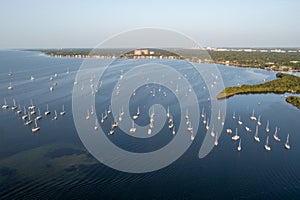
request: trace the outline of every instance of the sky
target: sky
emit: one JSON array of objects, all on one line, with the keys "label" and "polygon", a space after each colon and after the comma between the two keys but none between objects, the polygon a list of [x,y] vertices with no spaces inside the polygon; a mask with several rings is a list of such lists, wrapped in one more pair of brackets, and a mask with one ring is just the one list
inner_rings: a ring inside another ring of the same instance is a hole
[{"label": "sky", "polygon": [[1,0],[0,7],[0,49],[29,48],[75,48],[94,47],[104,40],[118,33],[144,27],[166,28],[180,32],[192,38],[202,46],[221,47],[300,47],[300,0],[188,0],[184,1],[172,0],[88,0],[83,1],[75,0]]}]

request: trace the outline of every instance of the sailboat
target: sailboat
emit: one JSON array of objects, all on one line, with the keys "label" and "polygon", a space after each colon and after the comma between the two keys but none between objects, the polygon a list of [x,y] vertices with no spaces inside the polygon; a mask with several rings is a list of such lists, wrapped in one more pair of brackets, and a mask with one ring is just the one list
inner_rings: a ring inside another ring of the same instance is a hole
[{"label": "sailboat", "polygon": [[40,108],[38,108],[38,116],[35,117],[35,120],[40,120],[42,117],[40,112]]},{"label": "sailboat", "polygon": [[151,135],[152,131],[152,129],[150,128],[148,128],[148,135]]},{"label": "sailboat", "polygon": [[275,140],[275,141],[279,142],[280,140],[280,138],[278,136],[278,129],[276,126],[275,131],[275,132],[273,136]]},{"label": "sailboat", "polygon": [[10,108],[13,110],[17,109],[18,107],[16,104],[16,102],[14,98],[13,99],[13,106]]},{"label": "sailboat", "polygon": [[239,146],[238,144],[237,151],[240,152],[241,150],[241,138],[239,141]]},{"label": "sailboat", "polygon": [[220,120],[221,119],[221,115],[220,110],[219,110],[217,119]]},{"label": "sailboat", "polygon": [[139,108],[138,106],[136,115],[133,116],[133,120],[139,119],[138,118],[140,114]]},{"label": "sailboat", "polygon": [[191,131],[191,141],[193,141],[195,137],[193,133],[193,131]]},{"label": "sailboat", "polygon": [[58,116],[57,118],[57,112],[58,111],[54,110],[54,116],[52,120],[57,120]]},{"label": "sailboat", "polygon": [[254,138],[256,142],[260,142],[260,140],[258,136],[258,124],[256,127],[256,131],[254,137]]},{"label": "sailboat", "polygon": [[169,127],[168,125],[169,129],[172,129],[174,125],[173,120],[169,122]]},{"label": "sailboat", "polygon": [[227,134],[231,134],[232,132],[232,130],[230,129],[226,129]]},{"label": "sailboat", "polygon": [[64,104],[62,106],[62,111],[60,113],[61,116],[65,115]]},{"label": "sailboat", "polygon": [[2,109],[8,109],[9,108],[9,104],[8,106],[6,99],[4,97],[4,104],[2,105]]},{"label": "sailboat", "polygon": [[87,112],[86,120],[89,120],[90,118],[90,113],[88,109]]},{"label": "sailboat", "polygon": [[30,100],[31,104],[28,108],[30,110],[34,110],[35,106],[34,107],[33,103],[32,99]]},{"label": "sailboat", "polygon": [[251,129],[249,127],[245,126],[245,128],[247,132],[251,132]]},{"label": "sailboat", "polygon": [[244,123],[241,121],[241,117],[239,115],[238,124],[241,125]]},{"label": "sailboat", "polygon": [[270,151],[271,149],[271,147],[269,145],[269,136],[267,136],[266,143],[264,146],[264,147],[266,151]]},{"label": "sailboat", "polygon": [[93,115],[94,115],[94,110],[93,106],[91,106],[91,110],[90,114]]},{"label": "sailboat", "polygon": [[15,112],[18,114],[18,115],[22,113],[21,107],[19,103],[18,108],[20,109]]},{"label": "sailboat", "polygon": [[32,114],[33,116],[36,112],[34,108],[30,111],[31,116]]},{"label": "sailboat", "polygon": [[252,115],[250,117],[251,120],[256,121],[256,118],[254,114],[254,110],[253,109]]},{"label": "sailboat", "polygon": [[130,130],[131,133],[135,133],[136,129],[134,126],[134,121],[132,121],[132,128]]},{"label": "sailboat", "polygon": [[114,128],[118,127],[118,123],[116,118],[114,118],[114,120],[112,124],[112,128]]},{"label": "sailboat", "polygon": [[47,108],[45,112],[45,116],[49,115],[51,112],[50,113],[48,105],[47,103]]},{"label": "sailboat", "polygon": [[204,107],[202,108],[201,117],[204,118],[205,116],[204,111]]},{"label": "sailboat", "polygon": [[11,81],[8,86],[8,90],[13,90],[13,87]]},{"label": "sailboat", "polygon": [[235,113],[234,111],[232,118],[232,119],[236,119]]},{"label": "sailboat", "polygon": [[28,120],[23,124],[26,126],[27,126],[32,123],[31,116],[32,115],[28,114]]},{"label": "sailboat", "polygon": [[35,78],[36,77],[32,76],[31,75],[30,80],[34,81],[32,80],[35,80]]},{"label": "sailboat", "polygon": [[261,124],[261,116],[259,115],[257,123],[260,127]]},{"label": "sailboat", "polygon": [[216,132],[215,137],[214,146],[218,146],[218,134]]},{"label": "sailboat", "polygon": [[270,132],[269,125],[269,120],[267,121],[266,132],[269,133]]},{"label": "sailboat", "polygon": [[111,112],[111,108],[109,104],[107,112],[108,116]]},{"label": "sailboat", "polygon": [[237,140],[241,137],[238,135],[238,129],[236,127],[236,133],[232,138],[232,140],[236,141]]},{"label": "sailboat", "polygon": [[189,118],[188,109],[186,109],[186,113],[185,118],[187,121]]},{"label": "sailboat", "polygon": [[170,114],[169,105],[167,109],[167,115],[166,113],[167,118],[170,118]]},{"label": "sailboat", "polygon": [[111,129],[108,134],[111,135],[115,134],[114,133],[114,129]]},{"label": "sailboat", "polygon": [[103,124],[105,119],[104,118],[103,112],[101,115],[101,123]]},{"label": "sailboat", "polygon": [[289,150],[290,148],[289,139],[289,135],[288,133],[287,138],[285,144],[285,148]]},{"label": "sailboat", "polygon": [[97,117],[96,118],[95,123],[94,130],[97,131],[99,127]]},{"label": "sailboat", "polygon": [[33,133],[39,131],[40,129],[40,127],[38,127],[37,122],[37,120],[35,120],[35,125],[36,126],[32,127],[32,131]]},{"label": "sailboat", "polygon": [[215,137],[214,126],[215,125],[212,125],[211,136],[214,137]]},{"label": "sailboat", "polygon": [[193,131],[192,125],[190,120],[187,128],[188,131]]},{"label": "sailboat", "polygon": [[206,126],[205,127],[207,131],[209,128],[209,119],[207,119]]},{"label": "sailboat", "polygon": [[175,124],[173,127],[172,134],[175,135],[176,133],[175,128]]},{"label": "sailboat", "polygon": [[24,113],[22,117],[21,116],[22,120],[24,120],[28,117],[27,112],[25,106],[24,107]]}]

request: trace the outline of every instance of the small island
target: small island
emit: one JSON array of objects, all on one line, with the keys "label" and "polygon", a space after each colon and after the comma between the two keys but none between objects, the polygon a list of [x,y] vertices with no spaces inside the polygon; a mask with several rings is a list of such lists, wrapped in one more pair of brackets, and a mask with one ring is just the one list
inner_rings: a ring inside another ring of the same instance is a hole
[{"label": "small island", "polygon": [[[267,82],[260,84],[250,85],[244,84],[246,85],[229,87],[226,88],[221,92],[217,95],[217,99],[221,99],[228,98],[237,94],[249,94],[270,93],[282,94],[286,92],[287,92],[295,94],[299,94],[300,92],[300,77],[293,75],[282,73],[277,73],[276,75],[277,79]],[[287,102],[299,108],[300,108],[300,98],[295,96],[291,96],[286,99]]]},{"label": "small island", "polygon": [[290,96],[286,98],[286,102],[287,102],[295,106],[299,109],[300,109],[300,97],[294,96]]}]

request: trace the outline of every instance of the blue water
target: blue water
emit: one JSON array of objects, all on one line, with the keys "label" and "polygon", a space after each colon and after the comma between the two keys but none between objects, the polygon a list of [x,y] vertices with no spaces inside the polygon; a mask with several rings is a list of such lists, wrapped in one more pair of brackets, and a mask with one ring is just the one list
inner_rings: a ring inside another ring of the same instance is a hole
[{"label": "blue water", "polygon": [[[198,152],[204,137],[204,127],[200,126],[198,134],[190,148],[176,161],[167,167],[157,171],[141,174],[136,174],[121,172],[110,168],[102,164],[92,157],[79,139],[75,127],[72,114],[72,89],[76,74],[83,60],[78,58],[52,58],[36,52],[16,51],[0,51],[0,101],[2,106],[4,97],[11,106],[13,97],[21,107],[30,105],[30,99],[44,113],[47,103],[52,113],[49,117],[44,116],[38,123],[41,129],[37,134],[32,134],[31,127],[25,127],[19,116],[10,110],[0,110],[0,199],[24,198],[31,199],[60,199],[64,198],[75,199],[252,199],[296,199],[300,194],[300,163],[299,159],[300,133],[299,119],[300,111],[296,108],[285,102],[281,95],[272,94],[244,95],[235,96],[227,100],[227,114],[223,132],[218,145],[203,159],[198,159]],[[222,66],[218,66],[226,86],[241,84],[252,84],[274,79],[276,73],[263,70]],[[172,140],[172,136],[158,135],[141,143],[136,140],[129,140],[129,136],[122,134],[115,134],[111,139],[114,143],[129,151],[142,152],[160,148]],[[143,92],[154,89],[155,85],[150,85],[135,92],[140,95],[139,100],[133,100],[132,114],[136,109],[136,103],[142,100],[145,106],[141,108],[142,112],[147,110],[153,103],[159,103],[159,93],[157,97],[157,102],[149,102],[144,97]],[[262,127],[260,133],[261,144],[256,143],[253,138],[256,124],[249,118],[254,108],[256,115],[262,115]],[[100,113],[105,109],[107,100],[104,94],[109,93],[109,87],[113,86],[113,80],[96,95],[96,99],[105,101],[96,105],[96,111]],[[239,154],[236,150],[238,143],[231,140],[231,136],[224,132],[226,128],[236,129],[237,126],[242,140],[242,150]],[[264,148],[266,134],[263,130],[270,119],[270,140],[271,152],[266,152]],[[58,116],[58,120],[51,120],[55,109],[59,113],[64,103],[66,115]],[[276,126],[280,127],[279,135],[282,140],[278,143],[272,138]],[[290,136],[291,150],[284,150],[284,142],[288,132]],[[209,104],[205,91],[199,104],[209,108]],[[203,83],[195,77],[193,88],[200,91]],[[172,102],[172,110],[176,110],[176,100],[169,94],[170,101],[165,101],[165,106]],[[234,111],[243,121],[243,125],[239,126],[236,120],[231,119]],[[125,61],[124,69],[131,66],[133,60]],[[161,60],[160,62],[173,62],[180,68],[182,62]],[[49,88],[54,82],[58,82],[54,91],[50,92]],[[10,80],[14,87],[13,91],[6,90]],[[143,117],[138,123],[143,125],[150,119]],[[182,72],[192,76],[193,72],[184,68]],[[252,133],[247,133],[245,129],[246,125],[252,129]],[[32,75],[37,79],[33,81],[29,80]],[[110,74],[120,72],[111,70]],[[108,123],[103,128],[108,130]],[[65,73],[69,68],[70,74]],[[9,72],[14,73],[10,78]],[[52,76],[54,81],[48,80]],[[54,77],[55,72],[58,76]]]}]

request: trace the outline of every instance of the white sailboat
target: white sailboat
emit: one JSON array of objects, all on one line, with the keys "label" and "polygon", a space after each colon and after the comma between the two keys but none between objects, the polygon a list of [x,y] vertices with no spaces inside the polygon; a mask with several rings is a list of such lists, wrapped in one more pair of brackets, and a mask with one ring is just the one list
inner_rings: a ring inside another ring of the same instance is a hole
[{"label": "white sailboat", "polygon": [[275,131],[275,132],[273,136],[275,140],[275,141],[279,142],[280,140],[280,138],[278,136],[278,130],[279,130],[276,126]]},{"label": "white sailboat", "polygon": [[150,128],[148,128],[148,133],[147,131],[148,135],[150,135],[152,134],[152,129]]},{"label": "white sailboat", "polygon": [[23,124],[26,126],[27,126],[32,123],[31,116],[32,115],[28,114],[28,120]]},{"label": "white sailboat", "polygon": [[238,134],[238,129],[236,127],[236,133],[232,138],[232,140],[237,141],[240,137]]},{"label": "white sailboat", "polygon": [[35,106],[34,107],[33,103],[32,99],[30,100],[31,104],[28,108],[30,110],[34,110]]},{"label": "white sailboat", "polygon": [[103,112],[101,115],[101,123],[103,124],[105,119],[104,118]]},{"label": "white sailboat", "polygon": [[256,118],[254,114],[254,110],[253,109],[252,115],[250,117],[251,120],[256,121]]},{"label": "white sailboat", "polygon": [[289,139],[289,135],[288,133],[286,141],[284,147],[285,145],[285,148],[289,150],[290,148]]},{"label": "white sailboat", "polygon": [[191,137],[190,138],[192,142],[195,138],[194,133],[193,135],[193,131],[191,131]]},{"label": "white sailboat", "polygon": [[37,120],[35,120],[35,125],[36,126],[32,127],[32,131],[33,133],[39,131],[40,129],[40,127],[38,127],[37,122]]},{"label": "white sailboat", "polygon": [[33,116],[36,112],[34,108],[30,111],[31,116],[32,114]]},{"label": "white sailboat", "polygon": [[269,133],[270,132],[269,125],[269,120],[267,121],[266,132]]},{"label": "white sailboat", "polygon": [[173,127],[172,134],[175,135],[176,133],[175,129],[176,131],[175,126],[175,124]]},{"label": "white sailboat", "polygon": [[236,119],[236,116],[234,111],[232,118],[232,119]]},{"label": "white sailboat", "polygon": [[109,104],[107,112],[108,116],[111,112],[111,108]]},{"label": "white sailboat", "polygon": [[227,134],[232,134],[232,130],[230,129],[226,129]]},{"label": "white sailboat", "polygon": [[18,108],[18,105],[17,107],[16,102],[14,98],[13,99],[13,107],[12,105],[11,110],[14,110]]},{"label": "white sailboat", "polygon": [[54,116],[52,120],[57,120],[58,116],[57,118],[57,112],[58,111],[54,110]]},{"label": "white sailboat", "polygon": [[212,126],[211,135],[213,137],[215,137],[214,127],[214,123]]},{"label": "white sailboat", "polygon": [[170,114],[169,105],[167,109],[167,115],[166,113],[167,118],[170,118]]},{"label": "white sailboat", "polygon": [[185,119],[188,120],[189,118],[188,109],[186,109]]},{"label": "white sailboat", "polygon": [[221,118],[220,108],[219,110],[217,119],[220,120]]},{"label": "white sailboat", "polygon": [[264,147],[266,151],[270,151],[271,149],[271,147],[269,145],[269,136],[267,136],[266,143],[264,146]]},{"label": "white sailboat", "polygon": [[251,129],[249,127],[245,126],[245,128],[247,132],[251,132]]},{"label": "white sailboat", "polygon": [[202,108],[201,117],[204,118],[205,116],[204,107]]},{"label": "white sailboat", "polygon": [[46,106],[47,108],[45,112],[45,116],[49,115],[51,112],[50,113],[48,103]]},{"label": "white sailboat", "polygon": [[206,126],[205,127],[207,131],[209,128],[209,119],[207,119]]},{"label": "white sailboat", "polygon": [[64,103],[62,106],[62,111],[60,113],[61,116],[65,115]]},{"label": "white sailboat", "polygon": [[91,106],[91,110],[90,114],[93,115],[94,115],[94,110],[93,106]]},{"label": "white sailboat", "polygon": [[134,126],[134,121],[132,121],[132,126],[130,130],[131,133],[135,133],[136,132],[136,128]]},{"label": "white sailboat", "polygon": [[96,117],[94,129],[96,132],[98,130],[99,126],[98,122],[97,117]]},{"label": "white sailboat", "polygon": [[256,142],[260,142],[260,140],[258,136],[258,124],[256,127],[256,131],[254,137],[254,138]]},{"label": "white sailboat", "polygon": [[22,120],[24,120],[28,117],[27,112],[25,107],[24,105],[24,110],[22,118],[21,116]]},{"label": "white sailboat", "polygon": [[241,138],[239,141],[239,146],[238,144],[237,151],[240,152],[241,150]]},{"label": "white sailboat", "polygon": [[88,109],[87,111],[86,120],[89,120],[90,118],[90,113]]},{"label": "white sailboat", "polygon": [[9,105],[7,103],[6,98],[4,98],[4,104],[2,105],[2,109],[8,109],[9,107]]},{"label": "white sailboat", "polygon": [[139,106],[138,106],[136,115],[133,116],[133,120],[139,119],[138,118],[140,114]]},{"label": "white sailboat", "polygon": [[13,87],[11,81],[8,86],[8,90],[13,90]]},{"label": "white sailboat", "polygon": [[241,125],[244,123],[241,121],[241,117],[239,115],[238,124]]},{"label": "white sailboat", "polygon": [[18,114],[18,115],[22,113],[21,107],[19,103],[18,108],[20,109],[15,112]]},{"label": "white sailboat", "polygon": [[114,120],[112,124],[112,128],[114,128],[118,127],[118,123],[116,118],[114,118]]},{"label": "white sailboat", "polygon": [[259,115],[257,122],[257,123],[260,127],[261,123],[261,116]]},{"label": "white sailboat", "polygon": [[193,131],[192,125],[190,120],[188,125],[187,130],[191,132],[192,131]]},{"label": "white sailboat", "polygon": [[215,137],[214,146],[218,146],[218,134],[216,132]]},{"label": "white sailboat", "polygon": [[38,108],[38,116],[35,117],[35,120],[40,120],[42,117],[40,112],[40,108]]},{"label": "white sailboat", "polygon": [[32,76],[31,75],[30,80],[34,81],[32,80],[35,80],[35,78],[36,77]]}]

